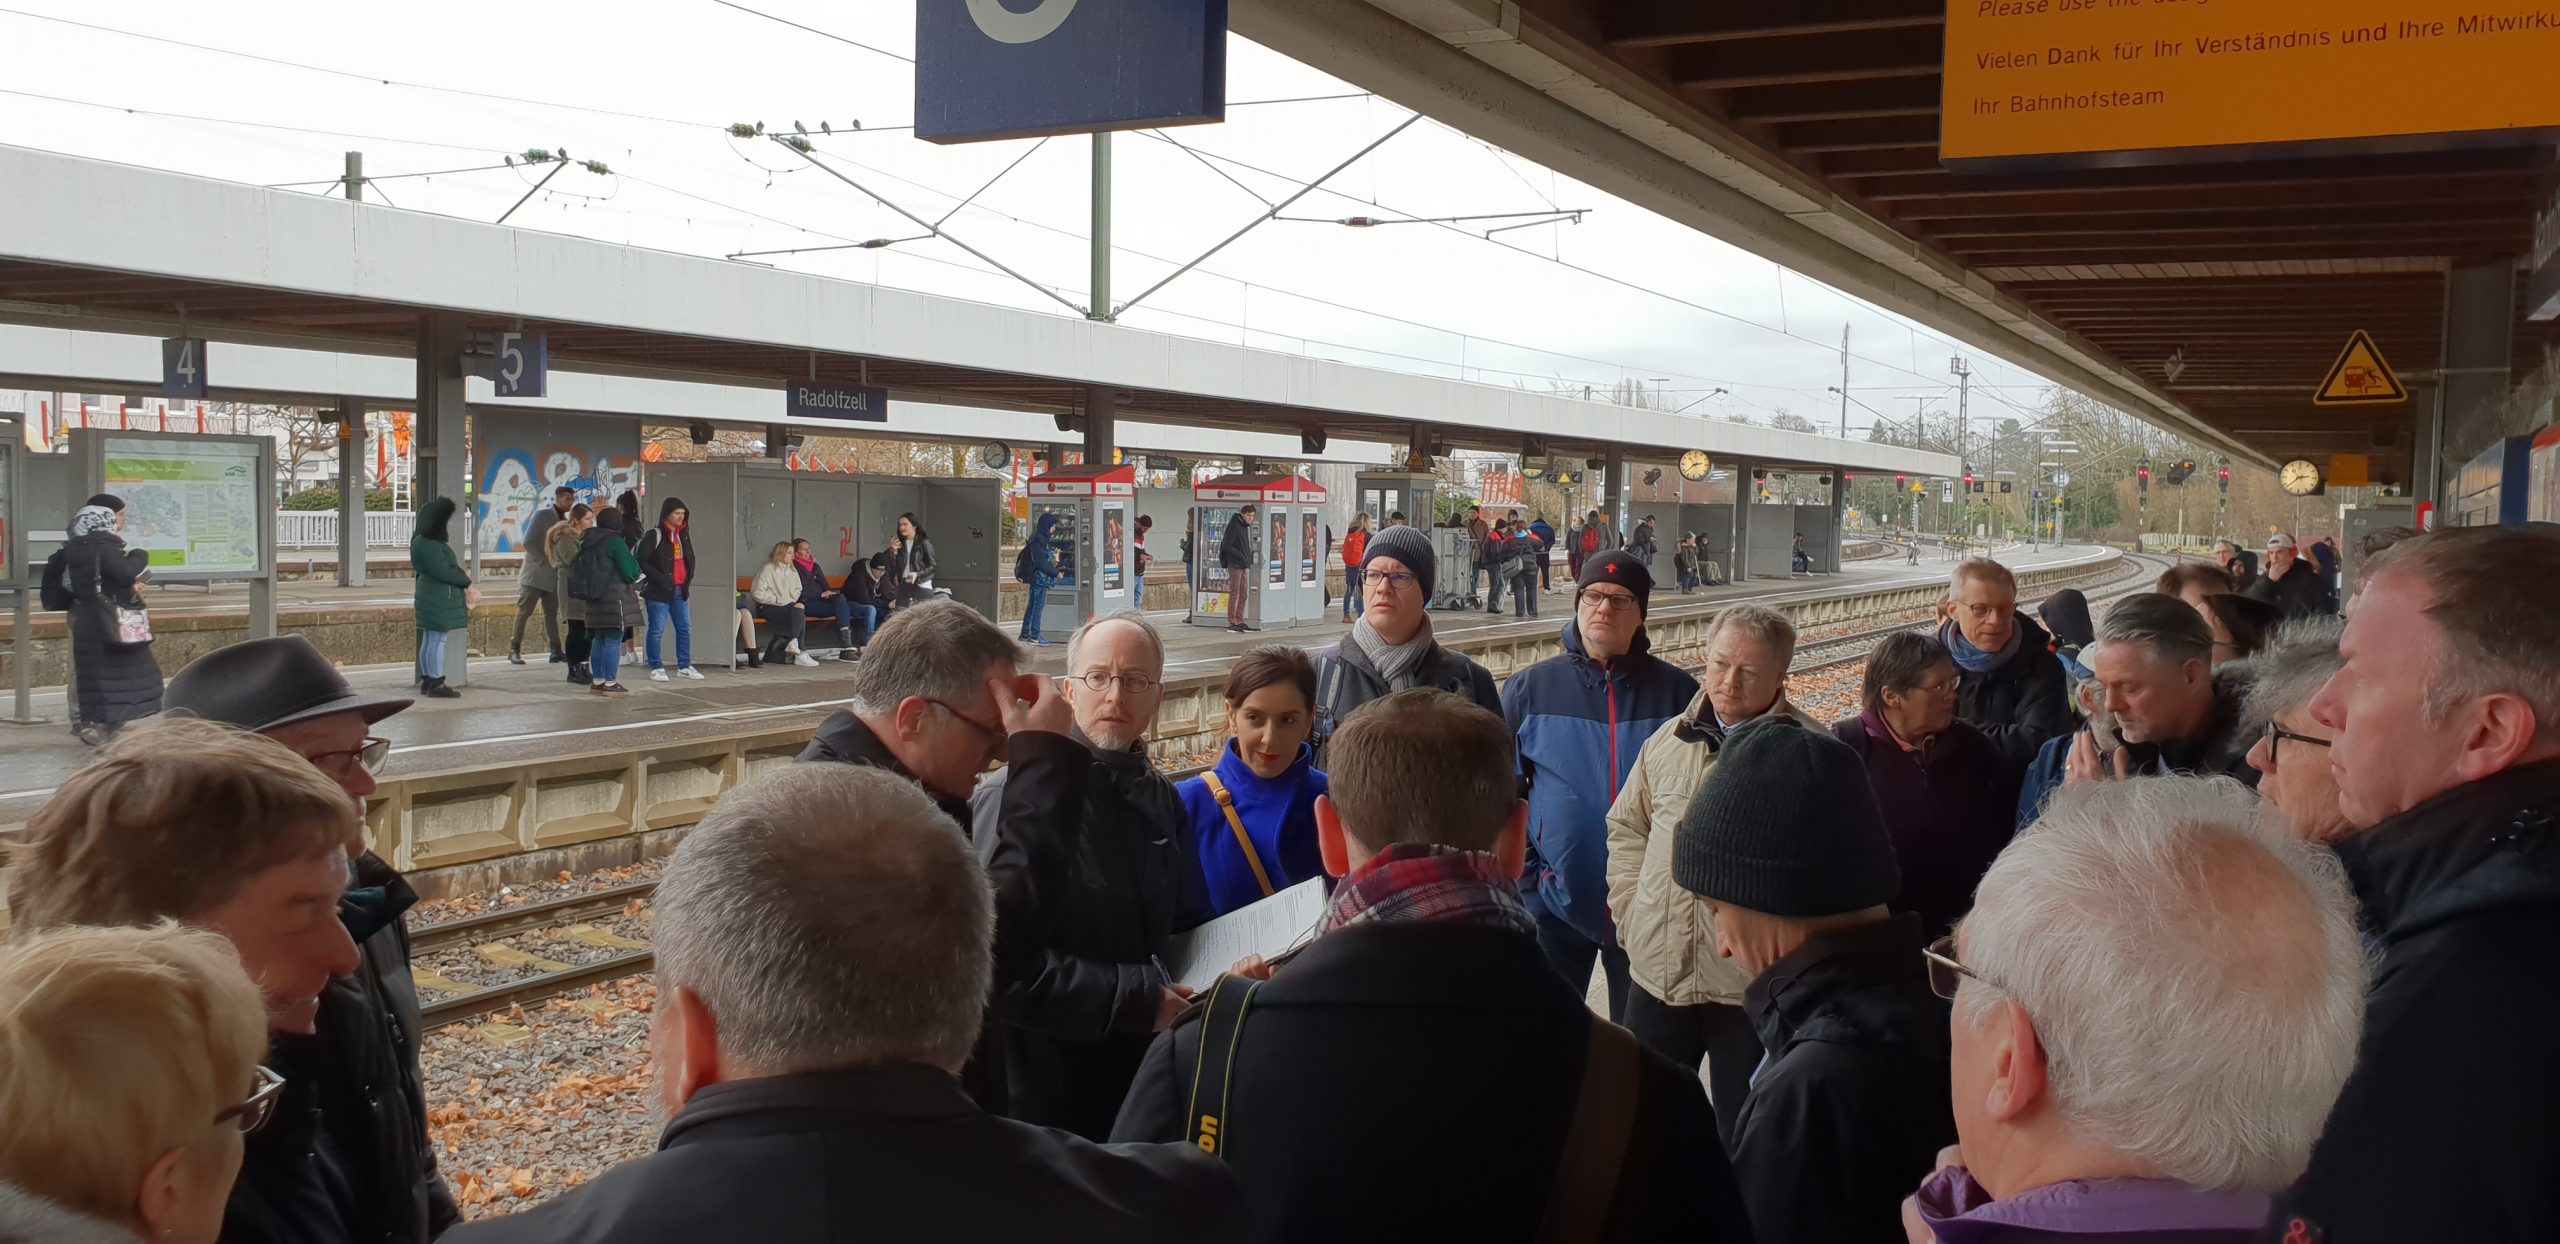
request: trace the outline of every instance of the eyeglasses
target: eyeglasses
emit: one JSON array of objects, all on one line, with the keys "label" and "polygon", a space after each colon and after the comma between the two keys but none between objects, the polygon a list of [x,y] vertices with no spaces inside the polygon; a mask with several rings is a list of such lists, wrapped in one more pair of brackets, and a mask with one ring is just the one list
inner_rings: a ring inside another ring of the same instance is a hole
[{"label": "eyeglasses", "polygon": [[1924,947],[1923,954],[1932,991],[1941,998],[1952,1001],[1956,998],[1962,979],[1969,978],[1995,989],[2002,988],[1998,983],[1968,967],[1955,958],[1956,936],[1950,933]]},{"label": "eyeglasses", "polygon": [[2312,737],[2286,730],[2270,720],[2266,727],[2265,737],[2269,758],[2273,760],[2281,741],[2291,741],[2324,748],[2332,747],[2334,741]]},{"label": "eyeglasses", "polygon": [[246,1134],[254,1134],[263,1128],[273,1117],[286,1081],[280,1074],[263,1065],[255,1068],[252,1092],[245,1101],[217,1113],[212,1123],[217,1125],[236,1120],[240,1131]]},{"label": "eyeglasses", "polygon": [[1590,589],[1579,594],[1577,598],[1579,605],[1589,608],[1621,611],[1632,610],[1638,607],[1638,600],[1630,594],[1608,592],[1597,589]]},{"label": "eyeglasses", "polygon": [[315,766],[331,773],[345,773],[351,766],[360,768],[368,774],[379,775],[386,763],[392,744],[388,739],[368,736],[358,747],[310,755],[307,759]]},{"label": "eyeglasses", "polygon": [[1415,575],[1403,572],[1380,572],[1367,575],[1366,578],[1381,585],[1388,591],[1393,592],[1417,586],[1421,580]]},{"label": "eyeglasses", "polygon": [[971,717],[945,701],[929,699],[927,701],[942,710],[951,717],[971,727],[979,733],[991,736],[999,741],[1003,741],[1007,736],[1001,724],[990,726]]},{"label": "eyeglasses", "polygon": [[1095,692],[1106,692],[1116,684],[1127,695],[1145,695],[1158,689],[1162,684],[1158,679],[1144,674],[1132,673],[1113,674],[1107,671],[1096,670],[1077,676],[1078,680]]}]

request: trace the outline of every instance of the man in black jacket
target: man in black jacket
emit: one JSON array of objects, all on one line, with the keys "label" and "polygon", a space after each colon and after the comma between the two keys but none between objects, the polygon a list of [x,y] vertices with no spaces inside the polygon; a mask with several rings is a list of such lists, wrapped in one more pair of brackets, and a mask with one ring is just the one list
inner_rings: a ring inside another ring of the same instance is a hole
[{"label": "man in black jacket", "polygon": [[1409,527],[1391,527],[1374,533],[1363,556],[1364,607],[1350,635],[1320,656],[1316,716],[1318,767],[1324,767],[1323,750],[1331,731],[1362,706],[1398,690],[1427,686],[1454,693],[1498,714],[1504,710],[1490,671],[1466,656],[1441,647],[1432,636],[1426,603],[1437,564],[1428,533]]},{"label": "man in black jacket", "polygon": [[2292,535],[2280,532],[2269,536],[2266,549],[2266,571],[2239,590],[2240,594],[2279,608],[2287,620],[2335,612],[2328,585],[2315,563],[2300,556],[2297,543]]},{"label": "man in black jacket", "polygon": [[1674,838],[1674,881],[1707,903],[1716,945],[1697,949],[1732,959],[1753,975],[1743,1005],[1767,1052],[1734,1127],[1732,1161],[1760,1244],[1828,1244],[1901,1239],[1900,1203],[1930,1172],[1940,1149],[1957,1138],[1950,1103],[1948,1011],[1931,991],[1921,950],[1927,939],[1917,915],[1887,912],[1900,880],[1893,846],[1854,750],[1788,716],[1770,713],[1733,729]]},{"label": "man in black jacket", "polygon": [[[1118,1140],[1190,1140],[1224,1159],[1242,1179],[1257,1217],[1276,1239],[1330,1242],[1449,1240],[1504,1242],[1565,1238],[1541,1219],[1581,1214],[1594,1240],[1740,1241],[1750,1235],[1698,1076],[1636,1046],[1631,1036],[1593,1015],[1547,963],[1515,886],[1526,853],[1526,812],[1513,767],[1510,730],[1500,718],[1447,693],[1419,688],[1385,698],[1345,724],[1316,818],[1326,869],[1340,877],[1320,937],[1257,984],[1233,976],[1152,1048],[1113,1133]],[[1597,1101],[1616,1108],[1604,1129],[1582,1115]]]},{"label": "man in black jacket", "polygon": [[2069,733],[2074,726],[2065,671],[2052,652],[2050,635],[2036,622],[2017,609],[2017,582],[2010,569],[1989,558],[1969,558],[1958,565],[1952,576],[1939,638],[1954,655],[1958,670],[1958,718],[1980,729],[2012,768],[2023,770],[2047,740]]},{"label": "man in black jacket", "polygon": [[923,790],[875,769],[794,765],[729,793],[669,861],[655,898],[658,1004],[650,1038],[661,1109],[669,1119],[657,1153],[625,1164],[542,1207],[460,1229],[451,1239],[469,1244],[699,1244],[704,1241],[1156,1241],[1249,1239],[1235,1182],[1206,1157],[1181,1145],[1107,1147],[990,1115],[972,1104],[956,1077],[978,1031],[989,983],[994,914],[984,879],[954,824]]},{"label": "man in black jacket", "polygon": [[1228,590],[1228,631],[1245,632],[1257,629],[1247,622],[1247,599],[1254,571],[1253,530],[1259,519],[1258,506],[1247,504],[1231,518],[1222,535],[1217,553],[1219,566],[1226,574]]},{"label": "man in black jacket", "polygon": [[662,663],[660,641],[669,624],[673,623],[675,675],[688,679],[702,679],[691,660],[690,592],[694,587],[696,561],[695,534],[689,529],[689,511],[680,499],[670,496],[662,502],[658,524],[642,537],[634,552],[643,576],[639,587],[647,612],[645,651],[652,681],[668,681],[667,667]]},{"label": "man in black jacket", "polygon": [[[1076,738],[1091,752],[1084,796],[1073,825],[1055,819],[1035,832],[1069,828],[1073,862],[1064,884],[1048,892],[1056,901],[1013,930],[1038,948],[997,979],[995,1013],[1007,1023],[1007,1116],[1103,1140],[1151,1039],[1188,1005],[1189,991],[1166,982],[1158,966],[1169,952],[1177,912],[1205,908],[1205,894],[1184,903],[1183,887],[1201,884],[1189,847],[1189,822],[1171,783],[1149,761],[1143,739],[1162,700],[1163,639],[1140,612],[1120,611],[1087,623],[1068,640],[1067,696],[1076,718]],[[977,848],[989,857],[1024,825],[1003,823],[1011,775],[999,771],[971,798]]]},{"label": "man in black jacket", "polygon": [[[322,995],[314,1040],[290,1044],[305,1060],[299,1070],[320,1112],[305,1162],[329,1164],[347,1195],[338,1211],[356,1241],[423,1244],[459,1220],[426,1132],[426,1111],[418,1060],[421,1025],[403,914],[418,901],[407,880],[365,844],[360,825],[351,844],[354,883],[340,901],[338,914],[362,955],[357,972],[332,979]],[[412,705],[410,698],[360,694],[306,638],[292,634],[231,644],[197,659],[169,680],[165,711],[199,717],[265,735],[293,750],[359,802],[372,794],[391,746],[370,735],[370,727]]]},{"label": "man in black jacket", "polygon": [[2274,1216],[2279,1235],[2334,1244],[2431,1239],[2481,1244],[2560,1239],[2560,1130],[2560,1065],[2551,1058],[2551,1033],[2560,1030],[2560,992],[2552,988],[2552,961],[2560,951],[2560,667],[2550,638],[2560,610],[2560,531],[2539,524],[2527,529],[2461,528],[2402,542],[2365,564],[2340,651],[2346,664],[2309,706],[2314,719],[2337,733],[2327,749],[2271,736],[2275,764],[2329,764],[2338,782],[2340,810],[2357,830],[2332,844],[2345,865],[2381,962],[2369,993],[2360,1058],[2302,1179]]},{"label": "man in black jacket", "polygon": [[2103,717],[2122,744],[2110,752],[2101,747],[2095,727],[2047,741],[2022,781],[2017,824],[2021,829],[2033,821],[2054,788],[2063,783],[2171,773],[2230,777],[2254,788],[2261,776],[2246,760],[2257,737],[2246,728],[2244,708],[2250,677],[2244,668],[2212,668],[2212,635],[2200,613],[2175,597],[2139,592],[2114,603],[2098,629],[2097,643],[2083,655],[2091,671],[2088,688],[2095,705],[2094,721]]}]

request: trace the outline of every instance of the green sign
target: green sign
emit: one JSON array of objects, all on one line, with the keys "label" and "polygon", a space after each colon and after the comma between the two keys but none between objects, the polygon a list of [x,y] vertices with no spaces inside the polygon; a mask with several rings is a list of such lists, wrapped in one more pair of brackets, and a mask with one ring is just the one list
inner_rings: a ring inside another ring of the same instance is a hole
[{"label": "green sign", "polygon": [[261,447],[253,443],[204,440],[178,436],[110,436],[103,441],[103,489],[126,500],[127,521],[122,534],[128,546],[146,551],[153,567],[181,571],[254,573],[263,567],[264,516],[259,512]]}]

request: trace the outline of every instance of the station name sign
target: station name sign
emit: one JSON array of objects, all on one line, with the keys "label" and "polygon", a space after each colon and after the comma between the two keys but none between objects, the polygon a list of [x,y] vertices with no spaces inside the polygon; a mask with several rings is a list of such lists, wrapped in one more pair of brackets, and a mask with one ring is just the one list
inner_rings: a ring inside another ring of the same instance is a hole
[{"label": "station name sign", "polygon": [[2444,135],[2560,126],[2560,91],[2552,87],[2552,66],[2560,63],[2560,15],[2544,4],[2482,4],[2474,0],[2324,0],[2320,4],[2265,5],[2186,0],[1950,0],[1946,28],[1940,151],[1947,162],[2376,139]]},{"label": "station name sign", "polygon": [[787,387],[786,414],[795,418],[884,423],[888,417],[888,390],[882,387],[794,382]]}]

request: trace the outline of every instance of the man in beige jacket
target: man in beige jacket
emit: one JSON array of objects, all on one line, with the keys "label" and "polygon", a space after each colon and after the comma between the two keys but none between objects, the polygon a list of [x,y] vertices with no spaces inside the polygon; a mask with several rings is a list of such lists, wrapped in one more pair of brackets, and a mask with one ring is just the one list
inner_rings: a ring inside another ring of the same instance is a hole
[{"label": "man in beige jacket", "polygon": [[1644,745],[1608,816],[1608,901],[1635,987],[1628,995],[1623,1022],[1645,1046],[1686,1067],[1705,1063],[1720,1130],[1728,1140],[1763,1050],[1740,1004],[1749,977],[1739,968],[1719,958],[1705,903],[1677,885],[1672,876],[1672,842],[1678,824],[1712,767],[1727,730],[1767,713],[1789,714],[1817,730],[1824,728],[1784,700],[1784,683],[1796,644],[1796,630],[1782,614],[1763,606],[1743,605],[1719,613],[1709,637],[1700,691],[1684,714],[1663,725]]}]

